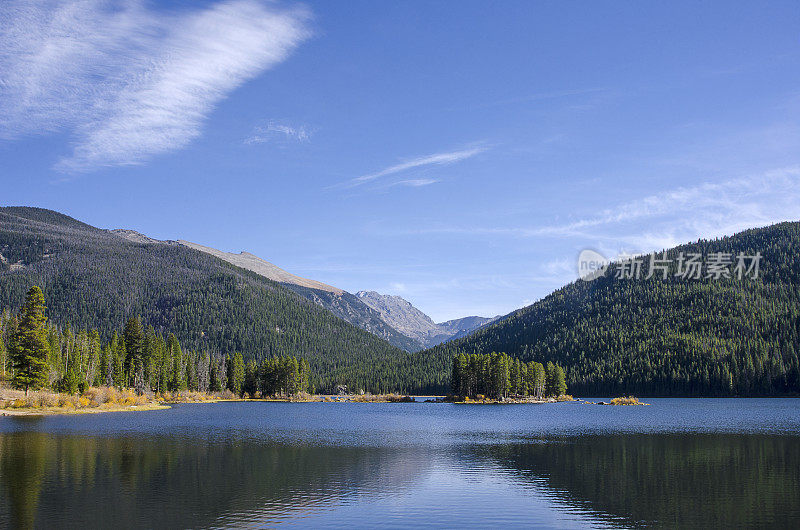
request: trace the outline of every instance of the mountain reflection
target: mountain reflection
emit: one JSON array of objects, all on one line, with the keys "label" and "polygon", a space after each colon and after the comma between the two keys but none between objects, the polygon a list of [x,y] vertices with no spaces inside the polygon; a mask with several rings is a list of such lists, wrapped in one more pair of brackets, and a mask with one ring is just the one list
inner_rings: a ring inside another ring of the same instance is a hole
[{"label": "mountain reflection", "polygon": [[745,527],[800,528],[800,438],[793,436],[738,434],[618,434],[585,436],[548,440],[533,440],[529,443],[491,446],[478,451],[515,473],[517,477],[538,485],[544,481],[553,496],[566,505],[590,512],[610,523],[620,523],[627,526],[695,527]]},{"label": "mountain reflection", "polygon": [[[235,526],[272,527],[285,521],[307,527],[340,526],[489,527],[633,526],[738,528],[745,527],[800,528],[800,436],[751,432],[681,433],[666,432],[529,436],[530,432],[510,431],[509,421],[535,423],[548,408],[483,408],[462,417],[464,408],[437,406],[347,408],[348,415],[334,416],[328,408],[235,404],[175,408],[156,416],[125,414],[86,418],[18,418],[0,425],[0,474],[0,527],[174,528]],[[553,422],[583,414],[586,408],[563,408]]]},{"label": "mountain reflection", "polygon": [[154,528],[197,527],[236,524],[271,525],[287,517],[298,517],[353,496],[368,495],[374,498],[395,493],[417,481],[432,459],[418,451],[379,448],[268,444],[262,445],[248,441],[213,442],[183,437],[123,437],[53,436],[38,432],[0,434],[0,527],[143,527]]}]

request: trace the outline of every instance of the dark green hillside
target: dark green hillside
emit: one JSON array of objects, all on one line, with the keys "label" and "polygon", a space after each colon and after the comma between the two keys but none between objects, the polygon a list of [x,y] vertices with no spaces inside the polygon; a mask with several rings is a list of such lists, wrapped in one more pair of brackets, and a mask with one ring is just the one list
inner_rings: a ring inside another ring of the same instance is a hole
[{"label": "dark green hillside", "polygon": [[[787,223],[747,231],[721,240],[701,241],[669,250],[668,257],[676,258],[679,253],[761,252],[760,279],[687,280],[673,277],[675,264],[667,279],[620,280],[614,277],[615,267],[598,280],[569,284],[540,301],[470,335],[417,354],[407,354],[371,334],[345,322],[284,286],[191,248],[165,243],[136,243],[51,211],[31,208],[0,208],[0,309],[19,307],[30,284],[43,286],[51,321],[83,328],[98,328],[105,337],[134,314],[161,333],[175,332],[184,348],[223,353],[242,351],[249,359],[292,354],[309,360],[313,382],[325,390],[338,383],[374,391],[441,392],[448,388],[453,353],[504,352],[523,361],[554,362],[565,368],[570,391],[578,395],[635,393],[641,395],[781,395],[797,393],[800,386],[798,359],[800,328],[800,223]],[[643,258],[643,276],[647,273],[649,257]]]},{"label": "dark green hillside", "polygon": [[[453,354],[460,351],[470,353],[505,352],[526,361],[556,362],[565,368],[570,391],[578,395],[602,395],[623,394],[679,396],[782,395],[800,392],[800,371],[798,361],[800,330],[800,223],[782,223],[770,227],[748,230],[730,237],[684,245],[668,251],[667,258],[677,258],[680,252],[751,254],[761,251],[760,278],[691,280],[673,277],[677,266],[674,262],[668,278],[626,280],[614,278],[617,267],[607,269],[605,276],[589,282],[578,281],[561,288],[539,302],[515,312],[499,322],[469,336],[428,350],[428,365],[440,374],[447,370]],[[649,257],[643,258],[643,279],[649,268]]]},{"label": "dark green hillside", "polygon": [[385,380],[374,367],[386,364],[404,363],[405,353],[367,332],[345,322],[279,284],[208,255],[179,245],[133,243],[107,231],[95,228],[58,213],[36,208],[10,207],[0,210],[0,309],[16,309],[21,305],[26,291],[33,283],[43,288],[50,318],[54,322],[80,328],[97,328],[105,338],[133,315],[141,315],[144,325],[153,325],[158,331],[175,333],[184,348],[223,353],[242,351],[246,357],[260,359],[271,356],[294,355],[309,360],[314,383],[325,389],[339,383],[363,389],[395,388],[393,380]]}]

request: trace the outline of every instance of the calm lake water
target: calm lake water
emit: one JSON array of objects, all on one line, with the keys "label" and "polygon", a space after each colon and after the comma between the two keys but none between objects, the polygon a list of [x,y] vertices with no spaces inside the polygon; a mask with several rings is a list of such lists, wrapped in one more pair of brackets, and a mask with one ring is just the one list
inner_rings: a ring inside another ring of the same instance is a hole
[{"label": "calm lake water", "polygon": [[116,528],[267,527],[282,525],[302,527],[625,527],[800,528],[800,399],[650,399],[650,407],[608,407],[577,404],[473,406],[448,404],[252,403],[186,404],[162,411],[20,418],[0,417],[0,527],[112,527]]}]

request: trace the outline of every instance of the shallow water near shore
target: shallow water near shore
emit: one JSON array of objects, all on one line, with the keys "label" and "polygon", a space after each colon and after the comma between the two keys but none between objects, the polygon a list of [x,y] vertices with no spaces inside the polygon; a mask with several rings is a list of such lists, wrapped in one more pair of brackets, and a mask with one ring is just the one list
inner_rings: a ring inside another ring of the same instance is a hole
[{"label": "shallow water near shore", "polygon": [[513,527],[800,527],[800,399],[646,399],[650,407],[605,407],[571,403],[532,405],[497,405],[232,402],[176,405],[167,410],[93,415],[0,418],[0,526],[21,527],[269,527],[284,525],[303,527],[483,527],[503,525]]}]

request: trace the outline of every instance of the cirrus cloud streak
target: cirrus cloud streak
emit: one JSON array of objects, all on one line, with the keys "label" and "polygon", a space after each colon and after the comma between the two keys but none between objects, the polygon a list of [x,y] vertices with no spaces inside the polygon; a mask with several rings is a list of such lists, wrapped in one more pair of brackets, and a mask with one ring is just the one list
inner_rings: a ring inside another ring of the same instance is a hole
[{"label": "cirrus cloud streak", "polygon": [[[385,168],[379,171],[354,178],[333,187],[353,188],[369,183],[381,178],[429,166],[444,166],[465,160],[487,151],[488,147],[479,145],[458,150],[431,154],[411,159]],[[434,183],[433,179],[409,179],[396,184],[418,187]]]},{"label": "cirrus cloud streak", "polygon": [[236,0],[214,4],[210,8],[159,12],[138,1],[113,2],[94,0],[64,2],[11,0],[0,5],[0,139],[11,140],[22,137],[64,131],[73,138],[73,151],[55,164],[57,169],[68,172],[81,172],[105,166],[140,164],[155,155],[184,147],[201,134],[203,122],[213,109],[240,85],[285,60],[296,47],[310,36],[308,25],[309,13],[303,9],[285,9],[255,0]]}]

